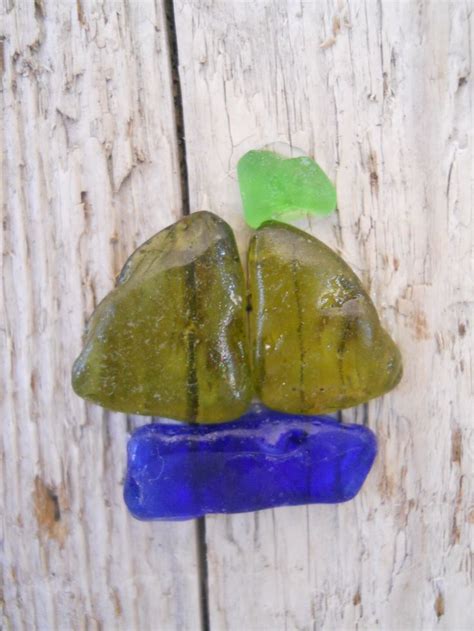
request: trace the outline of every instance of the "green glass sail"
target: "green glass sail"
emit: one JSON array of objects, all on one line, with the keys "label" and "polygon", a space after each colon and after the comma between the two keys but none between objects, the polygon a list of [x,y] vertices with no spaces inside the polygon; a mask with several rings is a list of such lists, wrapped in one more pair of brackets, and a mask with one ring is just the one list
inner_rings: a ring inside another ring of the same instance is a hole
[{"label": "green glass sail", "polygon": [[245,290],[243,272],[232,230],[224,221],[211,213],[202,211],[192,214],[155,235],[133,253],[123,268],[116,287],[98,306],[90,320],[83,349],[73,366],[72,384],[77,394],[107,408],[128,413],[162,416],[185,421],[218,422],[237,418],[246,411],[252,396],[245,319]]},{"label": "green glass sail", "polygon": [[291,226],[270,220],[260,228],[252,239],[248,255],[248,269],[252,308],[250,316],[250,331],[253,354],[254,381],[258,395],[267,406],[284,412],[311,414],[335,411],[365,402],[390,390],[399,382],[402,372],[401,357],[398,348],[381,325],[375,307],[355,274],[339,256],[317,239]]}]

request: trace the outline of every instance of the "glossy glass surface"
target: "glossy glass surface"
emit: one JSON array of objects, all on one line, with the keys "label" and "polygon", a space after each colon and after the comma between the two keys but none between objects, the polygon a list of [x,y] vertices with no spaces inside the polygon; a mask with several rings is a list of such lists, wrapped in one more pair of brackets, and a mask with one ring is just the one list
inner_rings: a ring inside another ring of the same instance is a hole
[{"label": "glossy glass surface", "polygon": [[305,213],[325,215],[336,209],[336,193],[335,188],[321,168],[309,156],[286,157],[275,151],[261,150],[259,151],[250,151],[241,158],[238,164],[238,177],[245,218],[248,224],[253,228],[258,228],[265,220],[300,215]]},{"label": "glossy glass surface", "polygon": [[201,516],[210,513],[236,513],[287,505],[342,502],[353,498],[365,480],[376,455],[376,437],[367,427],[341,424],[330,418],[287,415],[258,407],[234,422],[218,425],[176,425],[153,424],[141,427],[130,438],[128,446],[128,468],[124,490],[125,501],[131,513],[139,519],[182,520]]},{"label": "glossy glass surface", "polygon": [[387,392],[399,382],[402,372],[400,351],[381,325],[374,305],[355,274],[335,252],[307,233],[282,223],[271,221],[263,224],[251,240],[248,256],[248,270],[252,309],[250,316],[250,329],[253,358],[253,375],[258,396],[265,405],[285,412],[311,414],[329,412],[357,405]]},{"label": "glossy glass surface", "polygon": [[76,394],[110,409],[130,413],[162,416],[186,421],[217,422],[236,418],[248,408],[252,395],[245,321],[245,289],[243,272],[232,230],[222,219],[208,212],[196,212],[158,233],[133,253],[122,270],[117,286],[99,305],[90,319],[83,350],[73,366],[72,383]]}]

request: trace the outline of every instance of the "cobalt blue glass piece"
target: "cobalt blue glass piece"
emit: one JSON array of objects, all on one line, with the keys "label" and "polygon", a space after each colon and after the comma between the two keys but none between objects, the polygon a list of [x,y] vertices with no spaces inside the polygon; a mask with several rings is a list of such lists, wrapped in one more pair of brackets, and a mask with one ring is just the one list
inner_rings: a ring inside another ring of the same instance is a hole
[{"label": "cobalt blue glass piece", "polygon": [[194,518],[210,513],[237,513],[287,505],[343,502],[354,497],[362,485],[373,463],[377,448],[375,435],[367,427],[340,423],[329,417],[284,414],[258,406],[236,421],[217,425],[149,424],[136,430],[128,442],[128,469],[123,496],[130,512],[139,519],[180,520]]}]

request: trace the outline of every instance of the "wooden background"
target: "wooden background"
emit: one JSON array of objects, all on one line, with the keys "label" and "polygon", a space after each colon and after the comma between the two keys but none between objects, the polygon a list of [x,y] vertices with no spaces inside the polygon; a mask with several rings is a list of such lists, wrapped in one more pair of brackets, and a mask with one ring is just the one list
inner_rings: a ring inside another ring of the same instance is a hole
[{"label": "wooden background", "polygon": [[[472,394],[473,223],[472,218],[472,1],[227,0],[2,0],[0,41],[3,194],[1,352],[2,515],[3,617],[4,629],[253,631],[308,630],[467,630],[474,626],[469,536],[474,520],[471,480],[473,455]],[[340,210],[332,218],[299,222],[341,253],[360,275],[405,357],[405,377],[395,392],[342,416],[368,424],[379,436],[381,455],[358,499],[345,505],[288,508],[181,523],[140,523],[129,517],[121,499],[127,432],[147,419],[110,413],[76,398],[70,388],[70,365],[80,349],[84,323],[95,305],[110,289],[128,254],[141,242],[189,210],[210,209],[230,221],[244,253],[249,232],[243,222],[235,172],[236,162],[245,151],[277,140],[288,141],[314,155],[337,185]]]}]

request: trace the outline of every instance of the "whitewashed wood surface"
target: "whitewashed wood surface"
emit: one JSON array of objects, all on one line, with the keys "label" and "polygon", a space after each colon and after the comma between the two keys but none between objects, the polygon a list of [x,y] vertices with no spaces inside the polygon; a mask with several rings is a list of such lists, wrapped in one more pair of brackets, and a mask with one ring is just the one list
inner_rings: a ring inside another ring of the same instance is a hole
[{"label": "whitewashed wood surface", "polygon": [[[471,542],[474,513],[472,490],[473,423],[472,360],[473,266],[472,1],[269,1],[101,0],[2,0],[0,42],[2,81],[2,216],[1,409],[3,625],[5,629],[200,630],[263,631],[298,630],[466,630],[474,627]],[[235,173],[236,162],[245,151],[275,141],[288,141],[315,156],[338,186],[339,210],[332,218],[298,222],[340,252],[364,280],[389,330],[402,348],[406,374],[395,392],[342,416],[368,424],[379,435],[380,456],[360,496],[346,505],[285,508],[242,515],[209,517],[199,523],[139,523],[129,517],[121,500],[127,431],[147,419],[108,413],[75,397],[70,386],[70,365],[80,349],[83,324],[96,303],[112,288],[117,272],[134,247],[187,210],[212,209],[231,222],[243,254],[250,231],[244,227]]]}]

